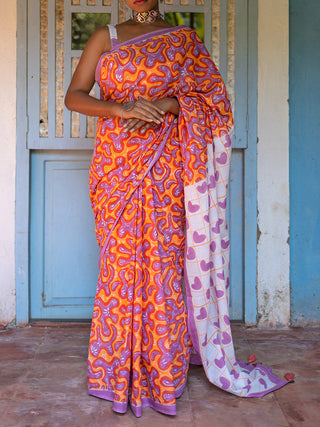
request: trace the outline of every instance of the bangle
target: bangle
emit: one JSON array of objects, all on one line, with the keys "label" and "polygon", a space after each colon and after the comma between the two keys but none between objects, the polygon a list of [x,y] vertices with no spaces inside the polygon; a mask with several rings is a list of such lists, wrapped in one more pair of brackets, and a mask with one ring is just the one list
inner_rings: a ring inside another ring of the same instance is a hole
[{"label": "bangle", "polygon": [[124,111],[130,111],[134,108],[136,101],[129,101],[125,103],[124,102],[121,114],[121,120],[123,120],[123,115]]}]

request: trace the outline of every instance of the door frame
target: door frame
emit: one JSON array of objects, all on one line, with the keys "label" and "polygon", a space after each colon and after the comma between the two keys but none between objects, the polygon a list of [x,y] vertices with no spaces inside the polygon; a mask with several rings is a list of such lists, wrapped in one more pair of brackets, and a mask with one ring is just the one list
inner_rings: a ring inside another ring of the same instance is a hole
[{"label": "door frame", "polygon": [[[29,272],[30,256],[29,244],[30,234],[30,152],[27,148],[28,116],[27,111],[27,61],[28,57],[27,20],[28,0],[17,0],[17,114],[16,167],[16,198],[15,221],[15,267],[16,301],[16,323],[20,325],[27,324],[30,318],[30,276]],[[244,321],[246,325],[255,325],[257,321],[257,296],[256,287],[257,265],[257,80],[258,0],[248,0],[248,74],[247,78],[248,84],[248,115],[247,119],[248,141],[248,146],[244,151],[244,279]]]}]

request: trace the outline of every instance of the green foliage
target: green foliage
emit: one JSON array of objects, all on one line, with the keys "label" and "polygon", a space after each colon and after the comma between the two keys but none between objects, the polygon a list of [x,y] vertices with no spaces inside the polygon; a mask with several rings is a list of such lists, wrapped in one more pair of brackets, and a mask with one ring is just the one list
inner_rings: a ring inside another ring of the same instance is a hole
[{"label": "green foliage", "polygon": [[195,30],[198,34],[201,39],[204,40],[204,13],[178,12],[169,12],[165,14],[165,20],[170,24],[174,26],[185,25]]},{"label": "green foliage", "polygon": [[[95,30],[100,27],[111,23],[111,15],[106,13],[105,14],[97,13],[72,13],[72,50],[83,50],[86,43]],[[204,40],[204,13],[176,12],[169,12],[165,14],[165,20],[170,24],[174,26],[185,25],[194,29],[202,40]]]},{"label": "green foliage", "polygon": [[111,20],[111,15],[106,13],[72,13],[72,50],[83,50],[85,45],[90,37],[94,32],[98,28],[105,25],[110,24]]}]

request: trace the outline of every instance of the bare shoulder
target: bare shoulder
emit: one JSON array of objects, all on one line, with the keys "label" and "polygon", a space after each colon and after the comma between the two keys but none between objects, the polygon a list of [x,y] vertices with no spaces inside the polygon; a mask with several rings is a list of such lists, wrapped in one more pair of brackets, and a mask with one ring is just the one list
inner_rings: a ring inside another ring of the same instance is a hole
[{"label": "bare shoulder", "polygon": [[107,26],[102,26],[104,27],[99,27],[91,36],[88,41],[85,47],[85,50],[97,55],[101,55],[103,53],[107,52],[111,49],[111,45],[110,36]]},{"label": "bare shoulder", "polygon": [[94,83],[96,67],[101,56],[106,52],[110,51],[111,46],[108,28],[104,26],[97,29],[89,39],[82,54],[78,65],[73,75],[68,91],[77,90],[82,90],[89,93]]}]

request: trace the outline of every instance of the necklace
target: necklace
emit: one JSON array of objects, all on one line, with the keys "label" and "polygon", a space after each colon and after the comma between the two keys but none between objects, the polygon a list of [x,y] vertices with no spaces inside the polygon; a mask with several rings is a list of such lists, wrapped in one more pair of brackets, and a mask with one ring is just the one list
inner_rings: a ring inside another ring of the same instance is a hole
[{"label": "necklace", "polygon": [[140,23],[153,23],[158,20],[163,19],[162,15],[160,14],[159,10],[150,10],[146,12],[133,12],[131,18],[133,20]]}]

